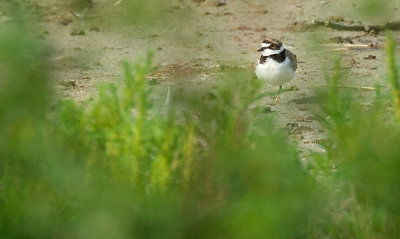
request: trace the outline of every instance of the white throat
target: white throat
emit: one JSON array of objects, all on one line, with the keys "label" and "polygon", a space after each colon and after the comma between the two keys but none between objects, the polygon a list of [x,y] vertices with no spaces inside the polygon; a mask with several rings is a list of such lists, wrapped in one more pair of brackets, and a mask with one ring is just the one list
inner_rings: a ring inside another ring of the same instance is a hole
[{"label": "white throat", "polygon": [[262,55],[264,56],[268,56],[281,53],[286,48],[283,46],[281,46],[279,50],[275,50],[267,49],[263,50]]}]

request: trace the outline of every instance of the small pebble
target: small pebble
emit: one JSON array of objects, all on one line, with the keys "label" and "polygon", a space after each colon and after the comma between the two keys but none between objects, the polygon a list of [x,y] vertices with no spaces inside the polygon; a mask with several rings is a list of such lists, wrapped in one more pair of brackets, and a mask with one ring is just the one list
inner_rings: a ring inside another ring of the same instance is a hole
[{"label": "small pebble", "polygon": [[72,36],[79,35],[86,35],[86,34],[84,30],[79,30],[75,29],[70,33]]},{"label": "small pebble", "polygon": [[376,56],[374,55],[368,55],[367,57],[363,57],[363,59],[369,60],[376,59]]},{"label": "small pebble", "polygon": [[263,113],[271,113],[272,111],[271,107],[268,106],[264,108]]},{"label": "small pebble", "polygon": [[71,86],[75,87],[76,85],[76,80],[63,80],[65,81],[61,81],[60,84],[64,86]]},{"label": "small pebble", "polygon": [[227,4],[226,1],[227,0],[221,0],[217,3],[217,7],[223,6]]},{"label": "small pebble", "polygon": [[69,19],[65,19],[60,21],[57,23],[64,26],[70,25],[69,24],[73,21]]},{"label": "small pebble", "polygon": [[151,78],[148,82],[149,85],[157,85],[159,83],[157,79],[155,78]]},{"label": "small pebble", "polygon": [[294,128],[298,127],[298,124],[294,122],[295,123],[288,123],[285,125],[289,128]]}]

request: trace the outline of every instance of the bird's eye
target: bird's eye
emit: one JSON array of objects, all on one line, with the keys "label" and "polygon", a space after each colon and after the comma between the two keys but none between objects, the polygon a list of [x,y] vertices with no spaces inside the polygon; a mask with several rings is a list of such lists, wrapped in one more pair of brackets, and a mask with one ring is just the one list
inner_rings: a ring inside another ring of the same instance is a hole
[{"label": "bird's eye", "polygon": [[275,49],[276,48],[276,44],[272,43],[271,46],[272,49]]}]

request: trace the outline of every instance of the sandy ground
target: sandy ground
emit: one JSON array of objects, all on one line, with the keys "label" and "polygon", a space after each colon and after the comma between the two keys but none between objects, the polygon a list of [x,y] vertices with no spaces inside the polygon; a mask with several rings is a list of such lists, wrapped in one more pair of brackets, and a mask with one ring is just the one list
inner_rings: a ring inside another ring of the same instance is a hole
[{"label": "sandy ground", "polygon": [[[106,21],[89,20],[91,15],[81,18],[73,15],[72,11],[53,1],[37,1],[42,11],[40,36],[53,47],[52,59],[56,66],[53,73],[57,83],[57,92],[63,96],[73,98],[81,102],[94,92],[96,83],[107,81],[114,81],[120,74],[121,60],[126,59],[133,61],[150,50],[155,51],[155,65],[160,66],[156,74],[159,84],[153,85],[155,102],[162,102],[165,98],[167,86],[171,85],[171,95],[175,91],[198,87],[210,92],[218,77],[221,65],[253,68],[259,56],[258,49],[262,40],[266,37],[278,38],[297,55],[299,65],[295,79],[283,87],[297,89],[282,94],[278,105],[270,106],[279,126],[286,128],[290,139],[297,143],[301,150],[324,151],[320,144],[324,138],[324,130],[316,120],[315,113],[319,111],[314,91],[326,84],[324,74],[331,71],[334,54],[343,57],[342,62],[343,67],[348,70],[349,80],[340,84],[347,87],[372,87],[377,84],[381,85],[383,90],[387,90],[384,45],[385,37],[383,33],[356,31],[339,31],[323,27],[311,30],[305,30],[304,26],[315,20],[323,20],[343,18],[348,22],[352,20],[366,25],[383,23],[384,19],[368,19],[353,14],[358,5],[350,1],[319,1],[315,0],[255,1],[227,0],[225,5],[218,6],[218,1],[209,0],[198,3],[188,0],[181,0],[171,8],[172,14],[190,13],[190,18],[178,23],[169,24],[145,31],[143,26],[122,26],[118,28],[107,27]],[[367,104],[375,96],[373,91],[354,89],[354,96]],[[273,98],[267,98],[261,103],[267,105],[273,102]],[[398,9],[393,7],[393,16],[400,15]],[[278,89],[266,86],[263,90],[273,91]],[[104,3],[96,3],[98,8]],[[400,20],[393,17],[392,21]]]}]

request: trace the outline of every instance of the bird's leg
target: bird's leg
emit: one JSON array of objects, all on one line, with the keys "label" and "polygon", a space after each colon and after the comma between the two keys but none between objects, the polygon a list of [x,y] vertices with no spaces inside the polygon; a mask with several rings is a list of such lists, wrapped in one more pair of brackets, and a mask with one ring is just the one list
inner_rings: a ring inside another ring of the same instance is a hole
[{"label": "bird's leg", "polygon": [[280,93],[282,89],[282,85],[278,87],[280,88],[279,89],[274,101],[272,105],[276,105],[277,104],[280,97]]}]

